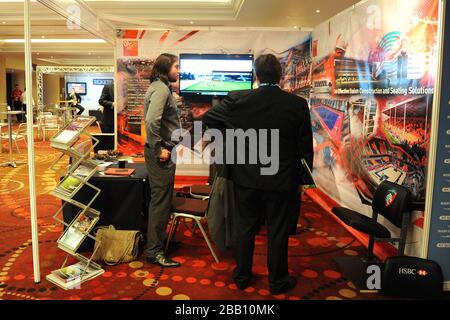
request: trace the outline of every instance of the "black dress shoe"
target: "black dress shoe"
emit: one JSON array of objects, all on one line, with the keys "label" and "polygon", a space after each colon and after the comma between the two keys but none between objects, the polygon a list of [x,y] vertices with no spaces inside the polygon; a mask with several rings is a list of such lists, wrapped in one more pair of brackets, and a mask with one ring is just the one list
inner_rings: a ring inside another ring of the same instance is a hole
[{"label": "black dress shoe", "polygon": [[249,282],[241,283],[235,282],[236,285],[239,290],[244,290],[248,288],[249,286]]},{"label": "black dress shoe", "polygon": [[181,245],[181,241],[177,240],[174,240],[170,241],[169,247],[170,246],[179,246]]},{"label": "black dress shoe", "polygon": [[162,254],[158,254],[155,258],[147,258],[147,261],[150,263],[159,265],[163,267],[170,268],[174,268],[179,267],[182,265],[180,263],[173,260],[167,257]]},{"label": "black dress shoe", "polygon": [[293,277],[288,277],[288,280],[284,283],[276,288],[271,287],[270,289],[270,293],[273,295],[278,295],[284,293],[293,289],[297,284],[297,279]]},{"label": "black dress shoe", "polygon": [[181,244],[181,241],[176,240],[172,240],[169,244],[166,254],[172,253],[173,252],[180,248]]}]

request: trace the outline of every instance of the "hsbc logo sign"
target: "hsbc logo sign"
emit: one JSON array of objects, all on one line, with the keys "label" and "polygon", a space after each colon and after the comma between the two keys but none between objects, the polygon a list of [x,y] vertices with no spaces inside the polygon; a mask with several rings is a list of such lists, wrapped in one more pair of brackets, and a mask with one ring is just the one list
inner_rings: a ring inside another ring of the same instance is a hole
[{"label": "hsbc logo sign", "polygon": [[418,270],[418,273],[416,273],[420,276],[427,276],[428,274],[429,273],[425,270]]},{"label": "hsbc logo sign", "polygon": [[417,270],[416,269],[408,268],[399,268],[399,274],[402,275],[415,275],[417,274]]},{"label": "hsbc logo sign", "polygon": [[[381,275],[382,271],[379,265],[371,265],[367,267],[366,273],[368,276],[366,283],[367,288],[370,290],[381,290]],[[403,267],[405,268],[398,268],[398,273],[399,275],[415,277],[423,277],[423,278],[428,276],[428,271],[423,269],[411,268]],[[391,270],[394,272],[395,269]]]},{"label": "hsbc logo sign", "polygon": [[423,276],[423,277],[428,275],[428,272],[425,270],[421,270],[423,269],[418,270],[414,268],[399,268],[399,269],[398,273],[401,275],[414,275]]}]

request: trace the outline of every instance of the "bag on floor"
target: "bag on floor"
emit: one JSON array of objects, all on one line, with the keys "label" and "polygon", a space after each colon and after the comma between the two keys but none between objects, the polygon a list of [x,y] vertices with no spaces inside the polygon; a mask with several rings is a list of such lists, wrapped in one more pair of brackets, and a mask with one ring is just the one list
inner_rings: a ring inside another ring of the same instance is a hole
[{"label": "bag on floor", "polygon": [[142,235],[139,231],[117,230],[112,226],[106,227],[101,227],[97,229],[93,260],[106,264],[111,266],[136,260],[138,258],[139,250],[139,245],[142,239]]}]

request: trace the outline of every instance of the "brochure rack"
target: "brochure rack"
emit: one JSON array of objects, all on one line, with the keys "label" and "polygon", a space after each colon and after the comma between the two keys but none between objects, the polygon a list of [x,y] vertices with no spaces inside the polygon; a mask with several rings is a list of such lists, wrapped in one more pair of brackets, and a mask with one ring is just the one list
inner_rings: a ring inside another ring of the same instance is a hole
[{"label": "brochure rack", "polygon": [[[65,226],[65,230],[58,240],[58,248],[68,254],[61,268],[53,271],[47,276],[47,280],[67,290],[79,287],[83,283],[105,272],[101,266],[92,261],[95,252],[88,258],[76,252],[87,237],[97,241],[95,237],[90,234],[100,217],[100,212],[90,207],[102,190],[87,182],[97,171],[97,164],[90,158],[90,154],[99,141],[86,131],[95,121],[95,117],[78,116],[54,136],[50,141],[53,148],[61,152],[60,156],[53,162],[50,168],[56,172],[55,165],[65,156],[70,157],[70,165],[62,178],[55,188],[53,195],[62,200],[63,204],[53,217],[58,222]],[[69,223],[60,218],[67,203],[77,207],[79,211],[73,220]],[[74,199],[75,195],[85,186],[94,190],[94,194],[87,204]],[[71,266],[66,266],[69,256],[75,257],[79,261]]]}]

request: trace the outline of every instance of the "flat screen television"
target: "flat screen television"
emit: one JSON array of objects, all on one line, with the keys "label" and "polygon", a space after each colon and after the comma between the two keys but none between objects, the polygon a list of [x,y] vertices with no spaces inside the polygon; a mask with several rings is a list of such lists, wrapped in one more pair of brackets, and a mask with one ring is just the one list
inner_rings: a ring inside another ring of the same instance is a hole
[{"label": "flat screen television", "polygon": [[74,88],[76,92],[80,95],[86,95],[87,93],[87,84],[84,82],[67,82],[66,85],[66,92],[69,93],[70,93],[71,89]]},{"label": "flat screen television", "polygon": [[252,89],[253,85],[253,55],[249,54],[180,54],[180,95],[187,97],[204,96],[208,97],[217,96],[225,96],[231,91]]}]

